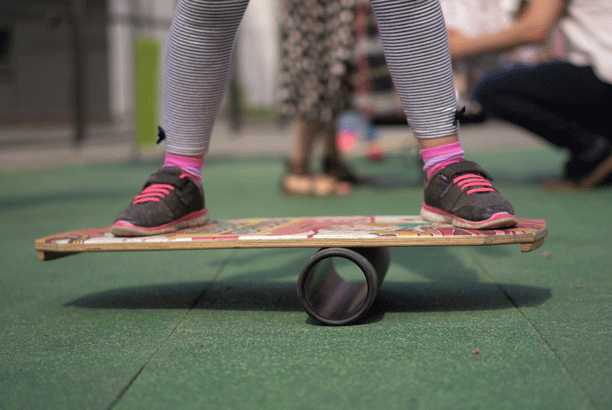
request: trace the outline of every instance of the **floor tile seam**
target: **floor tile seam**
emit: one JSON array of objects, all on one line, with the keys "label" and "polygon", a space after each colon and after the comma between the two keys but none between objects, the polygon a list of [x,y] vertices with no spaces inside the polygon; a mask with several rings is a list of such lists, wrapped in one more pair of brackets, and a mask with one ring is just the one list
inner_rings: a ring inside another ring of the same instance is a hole
[{"label": "floor tile seam", "polygon": [[[185,319],[195,308],[202,299],[203,299],[209,288],[213,286],[212,284],[217,281],[220,277],[222,273],[229,264],[236,254],[239,249],[231,249],[228,255],[219,265],[216,272],[209,281],[205,284],[200,293],[195,299],[191,306],[187,310],[185,314],[183,319]],[[181,321],[179,324],[183,322]]]},{"label": "floor tile seam", "polygon": [[469,256],[472,260],[476,269],[491,283],[497,285],[500,290],[512,305],[533,330],[563,369],[569,376],[570,380],[582,391],[592,408],[598,408],[593,398],[588,393],[585,386],[577,380],[573,373],[558,353],[539,330],[537,327],[524,312],[516,301],[506,290],[503,285],[495,282],[494,278],[481,259],[477,256],[475,252],[468,252]]},{"label": "floor tile seam", "polygon": [[183,316],[176,323],[165,338],[159,342],[158,346],[154,350],[145,361],[140,368],[121,391],[118,395],[108,407],[108,410],[113,409],[118,404],[121,399],[130,388],[147,366],[159,352],[167,342],[174,334],[178,328],[203,298],[211,284],[216,281],[233,258],[237,251],[234,248],[230,253],[221,263],[210,281],[207,281],[208,284],[204,285],[200,293],[189,307]]},{"label": "floor tile seam", "polygon": [[[112,403],[109,405],[108,410],[113,409],[115,406],[127,392],[140,375],[162,348],[175,332],[178,327],[182,323],[183,323],[188,313],[190,312],[194,305],[192,304],[186,313],[176,323],[164,339],[160,341],[158,345],[149,356],[142,365],[133,377],[129,381],[124,387]],[[195,299],[199,300],[202,293]]]},{"label": "floor tile seam", "polygon": [[513,298],[506,291],[502,285],[498,285],[500,289],[516,309],[529,325],[551,353],[556,360],[568,375],[570,379],[584,394],[592,408],[598,408],[593,398],[588,392],[585,386],[581,383],[579,381],[563,359],[537,327],[523,311]]}]

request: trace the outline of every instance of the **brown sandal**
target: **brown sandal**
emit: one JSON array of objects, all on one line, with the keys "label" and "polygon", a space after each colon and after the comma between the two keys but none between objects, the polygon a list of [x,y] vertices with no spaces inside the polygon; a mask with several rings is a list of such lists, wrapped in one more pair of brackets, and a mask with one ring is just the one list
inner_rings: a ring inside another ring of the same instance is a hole
[{"label": "brown sandal", "polygon": [[300,164],[295,164],[289,161],[287,163],[287,171],[281,181],[281,189],[285,194],[294,195],[300,195],[304,196],[313,195],[318,197],[331,196],[342,196],[347,195],[352,192],[353,188],[351,183],[337,180],[334,176],[323,174],[312,175],[307,166]]}]

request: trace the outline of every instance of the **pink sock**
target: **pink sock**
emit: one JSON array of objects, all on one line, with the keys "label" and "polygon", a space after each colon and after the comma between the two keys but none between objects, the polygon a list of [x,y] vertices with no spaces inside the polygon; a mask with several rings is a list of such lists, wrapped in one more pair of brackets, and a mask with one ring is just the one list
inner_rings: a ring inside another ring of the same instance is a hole
[{"label": "pink sock", "polygon": [[204,158],[200,158],[184,156],[168,153],[166,153],[165,161],[163,166],[175,166],[180,168],[190,177],[197,183],[201,186],[202,179],[201,172],[204,161]]},{"label": "pink sock", "polygon": [[428,182],[435,172],[451,164],[455,163],[464,158],[464,152],[459,141],[453,143],[441,146],[420,150],[421,156],[425,164],[423,168],[427,176],[427,180]]}]

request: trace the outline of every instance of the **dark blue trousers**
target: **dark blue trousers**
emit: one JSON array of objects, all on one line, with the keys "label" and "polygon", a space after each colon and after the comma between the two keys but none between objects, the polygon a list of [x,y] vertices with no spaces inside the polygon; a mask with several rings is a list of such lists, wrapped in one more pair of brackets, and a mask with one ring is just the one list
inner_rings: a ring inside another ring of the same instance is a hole
[{"label": "dark blue trousers", "polygon": [[493,72],[484,78],[476,87],[475,98],[483,107],[486,113],[496,116],[527,129],[557,146],[567,148],[576,156],[586,150],[602,137],[612,140],[612,85],[600,80],[590,67],[579,67],[566,62],[555,62],[533,66],[523,66]]}]

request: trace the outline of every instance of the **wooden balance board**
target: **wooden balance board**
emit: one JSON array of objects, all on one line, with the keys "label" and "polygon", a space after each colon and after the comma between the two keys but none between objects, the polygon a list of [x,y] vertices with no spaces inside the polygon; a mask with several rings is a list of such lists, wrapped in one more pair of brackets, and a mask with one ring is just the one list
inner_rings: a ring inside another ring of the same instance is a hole
[{"label": "wooden balance board", "polygon": [[[41,260],[51,260],[83,252],[138,251],[249,248],[321,248],[304,266],[298,280],[298,296],[307,313],[320,322],[337,325],[353,323],[362,318],[374,301],[389,265],[388,247],[473,246],[511,244],[520,244],[521,251],[528,252],[541,246],[547,233],[545,220],[520,218],[516,226],[507,229],[477,230],[458,228],[451,225],[427,222],[416,216],[348,216],[344,217],[317,217],[259,218],[212,221],[206,225],[165,234],[145,237],[117,237],[110,233],[110,227],[82,229],[49,236],[35,240],[35,247]],[[342,258],[358,266],[363,274],[363,280],[348,280],[342,277],[332,262],[338,258]]]}]

